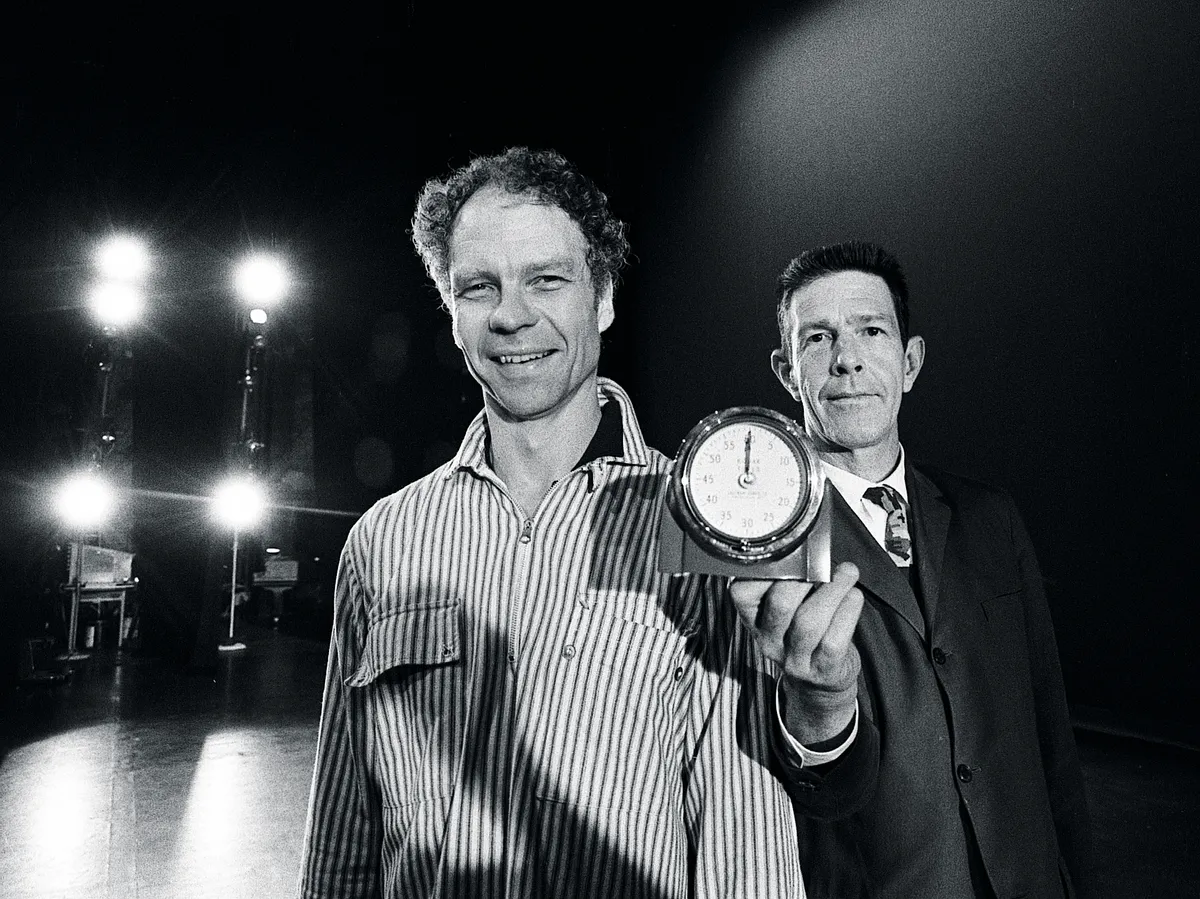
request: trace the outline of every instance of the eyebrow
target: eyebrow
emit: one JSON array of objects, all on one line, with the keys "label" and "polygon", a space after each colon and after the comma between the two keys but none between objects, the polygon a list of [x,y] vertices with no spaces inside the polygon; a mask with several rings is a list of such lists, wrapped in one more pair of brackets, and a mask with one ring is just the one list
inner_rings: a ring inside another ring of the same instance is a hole
[{"label": "eyebrow", "polygon": [[[554,270],[567,271],[574,275],[586,270],[586,260],[581,266],[576,258],[568,255],[560,255],[530,263],[522,268],[521,272],[522,278]],[[493,270],[487,267],[473,266],[460,269],[450,268],[449,275],[451,282],[471,280],[481,277],[493,277]]]},{"label": "eyebrow", "polygon": [[[566,270],[576,274],[580,269],[577,258],[570,256],[557,256],[539,262],[533,263],[523,269],[523,274],[534,274],[550,270]],[[586,267],[585,261],[582,267]]]},{"label": "eyebrow", "polygon": [[[848,324],[855,325],[869,324],[882,322],[889,325],[893,323],[892,318],[886,314],[876,313],[863,313],[849,316]],[[836,330],[838,323],[828,319],[819,319],[806,321],[797,320],[797,330],[801,331],[819,329]]]}]

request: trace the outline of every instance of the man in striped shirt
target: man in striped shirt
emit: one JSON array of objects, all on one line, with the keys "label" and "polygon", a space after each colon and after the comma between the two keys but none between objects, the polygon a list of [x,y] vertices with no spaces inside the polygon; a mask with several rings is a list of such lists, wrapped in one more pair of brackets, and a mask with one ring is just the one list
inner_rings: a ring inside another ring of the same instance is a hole
[{"label": "man in striped shirt", "polygon": [[[721,580],[666,576],[656,571],[658,517],[670,461],[645,444],[627,394],[597,374],[601,332],[613,322],[613,281],[627,254],[624,226],[610,214],[605,196],[558,154],[517,149],[481,159],[424,188],[413,223],[414,241],[452,316],[454,337],[485,399],[453,460],[374,506],[353,528],[341,558],[333,633],[300,882],[301,897],[563,896],[632,897],[803,896],[793,810],[773,758],[775,672],[738,623]],[[822,589],[836,601],[853,590],[845,575]]]}]

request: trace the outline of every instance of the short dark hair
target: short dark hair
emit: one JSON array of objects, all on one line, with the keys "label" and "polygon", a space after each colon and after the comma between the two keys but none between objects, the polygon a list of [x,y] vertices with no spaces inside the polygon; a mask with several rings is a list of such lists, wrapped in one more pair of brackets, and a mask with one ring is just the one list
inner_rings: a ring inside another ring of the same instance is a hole
[{"label": "short dark hair", "polygon": [[528,196],[541,202],[558,206],[579,226],[588,244],[586,261],[595,286],[599,288],[607,278],[614,280],[626,261],[629,251],[625,225],[610,212],[606,195],[571,163],[555,151],[515,147],[496,155],[480,156],[441,179],[430,179],[421,190],[412,222],[412,239],[429,275],[437,286],[445,303],[449,295],[448,251],[455,219],[464,204],[480,189],[494,185],[513,195]]},{"label": "short dark hair", "polygon": [[855,240],[809,249],[793,259],[784,270],[777,281],[777,317],[783,352],[790,355],[790,299],[795,291],[823,277],[845,271],[859,271],[880,277],[886,284],[892,297],[902,343],[906,348],[909,337],[909,313],[907,280],[897,259],[886,250],[870,242]]}]

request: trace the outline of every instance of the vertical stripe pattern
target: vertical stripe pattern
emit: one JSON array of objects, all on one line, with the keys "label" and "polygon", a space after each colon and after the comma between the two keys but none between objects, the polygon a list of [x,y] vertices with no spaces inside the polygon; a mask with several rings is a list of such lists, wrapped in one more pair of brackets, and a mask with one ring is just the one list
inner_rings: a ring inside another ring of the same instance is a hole
[{"label": "vertical stripe pattern", "polygon": [[741,629],[719,579],[663,575],[656,569],[658,524],[670,461],[646,446],[626,394],[611,381],[600,379],[601,401],[617,403],[623,419],[624,453],[589,461],[558,482],[528,519],[486,463],[483,413],[470,426],[454,460],[377,504],[353,527],[340,561],[332,638],[300,878],[301,897],[803,897],[793,815],[770,751],[774,674]]}]

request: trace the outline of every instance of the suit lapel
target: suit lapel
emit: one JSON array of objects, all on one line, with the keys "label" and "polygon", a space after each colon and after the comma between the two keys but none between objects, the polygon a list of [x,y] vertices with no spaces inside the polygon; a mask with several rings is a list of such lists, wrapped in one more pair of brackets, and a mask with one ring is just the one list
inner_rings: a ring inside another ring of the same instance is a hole
[{"label": "suit lapel", "polygon": [[940,490],[931,480],[910,465],[906,469],[906,480],[909,490],[913,524],[915,528],[914,541],[919,580],[928,620],[932,625],[937,611],[944,556],[951,513]]},{"label": "suit lapel", "polygon": [[859,585],[899,613],[925,640],[925,621],[906,574],[900,571],[885,551],[878,545],[857,516],[832,484],[828,484],[827,489],[834,490],[831,554],[833,563],[852,560],[859,568]]}]

